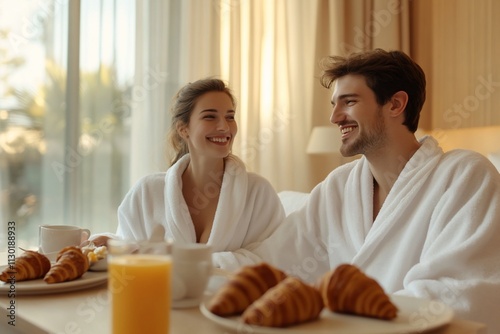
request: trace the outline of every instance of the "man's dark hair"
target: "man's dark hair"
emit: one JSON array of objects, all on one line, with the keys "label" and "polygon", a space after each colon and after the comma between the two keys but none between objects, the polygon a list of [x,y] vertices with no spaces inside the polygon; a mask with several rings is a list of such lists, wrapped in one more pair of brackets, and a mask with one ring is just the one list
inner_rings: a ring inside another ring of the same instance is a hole
[{"label": "man's dark hair", "polygon": [[407,55],[400,51],[387,51],[380,49],[376,49],[368,52],[355,53],[347,57],[337,56],[332,56],[325,59],[322,64],[324,69],[320,80],[322,85],[327,88],[330,88],[333,82],[339,78],[349,74],[362,75],[365,79],[368,87],[374,92],[378,104],[382,105],[388,102],[394,94],[400,91],[405,91],[408,95],[408,102],[405,111],[405,121],[402,123],[413,133],[417,130],[421,110],[425,101],[426,95],[426,82],[425,75],[421,67]]}]

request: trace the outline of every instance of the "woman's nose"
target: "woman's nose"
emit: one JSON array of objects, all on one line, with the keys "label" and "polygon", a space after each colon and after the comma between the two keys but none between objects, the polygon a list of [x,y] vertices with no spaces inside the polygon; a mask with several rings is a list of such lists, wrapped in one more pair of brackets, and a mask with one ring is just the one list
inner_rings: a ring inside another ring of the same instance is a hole
[{"label": "woman's nose", "polygon": [[223,131],[225,131],[229,129],[229,125],[227,121],[223,118],[221,119],[220,119],[217,126],[218,130]]}]

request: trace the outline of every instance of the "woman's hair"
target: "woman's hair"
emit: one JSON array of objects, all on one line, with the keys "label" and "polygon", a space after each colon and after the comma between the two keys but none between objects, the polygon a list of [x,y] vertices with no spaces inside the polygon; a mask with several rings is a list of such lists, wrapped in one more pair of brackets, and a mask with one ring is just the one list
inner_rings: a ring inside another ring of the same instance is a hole
[{"label": "woman's hair", "polygon": [[175,153],[175,155],[171,162],[171,165],[175,164],[180,158],[189,152],[187,145],[183,138],[179,134],[177,130],[179,125],[188,125],[190,120],[191,115],[198,98],[208,92],[224,92],[229,96],[235,108],[236,108],[236,100],[228,86],[221,79],[205,78],[188,84],[180,89],[174,97],[172,105],[170,110],[172,118],[168,138]]},{"label": "woman's hair", "polygon": [[413,133],[417,130],[420,113],[426,98],[426,82],[425,75],[420,66],[407,55],[400,51],[385,51],[381,49],[376,49],[371,51],[360,53],[355,53],[347,57],[335,56],[327,57],[323,63],[324,69],[321,78],[321,83],[325,88],[330,88],[333,82],[339,78],[349,74],[362,75],[365,79],[368,87],[373,91],[376,96],[377,102],[380,105],[387,103],[397,91],[405,91],[408,95],[408,101],[405,111],[405,121],[402,123]]}]

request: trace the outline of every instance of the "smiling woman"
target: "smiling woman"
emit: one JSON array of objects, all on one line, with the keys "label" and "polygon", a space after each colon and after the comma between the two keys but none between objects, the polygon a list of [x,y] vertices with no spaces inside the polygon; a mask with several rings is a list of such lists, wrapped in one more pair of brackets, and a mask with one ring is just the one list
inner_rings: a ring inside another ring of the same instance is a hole
[{"label": "smiling woman", "polygon": [[155,227],[159,224],[165,227],[166,239],[171,239],[180,243],[206,243],[216,252],[236,249],[267,238],[284,219],[284,210],[275,191],[269,182],[261,176],[247,171],[242,161],[231,153],[232,144],[237,132],[237,126],[234,116],[236,112],[235,99],[231,91],[222,80],[209,78],[196,81],[186,85],[175,95],[171,110],[172,119],[169,137],[176,154],[169,169],[163,173],[155,173],[142,178],[132,187],[118,209],[119,223],[116,235],[95,235],[90,238],[95,244],[105,243],[108,237],[141,240],[149,239],[153,236]]}]

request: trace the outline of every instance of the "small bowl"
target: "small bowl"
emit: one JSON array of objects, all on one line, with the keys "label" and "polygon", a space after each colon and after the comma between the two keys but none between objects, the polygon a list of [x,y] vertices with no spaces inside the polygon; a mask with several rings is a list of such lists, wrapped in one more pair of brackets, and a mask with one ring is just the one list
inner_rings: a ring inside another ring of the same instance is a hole
[{"label": "small bowl", "polygon": [[107,271],[108,267],[108,263],[107,258],[104,258],[90,265],[89,270],[92,271]]}]

